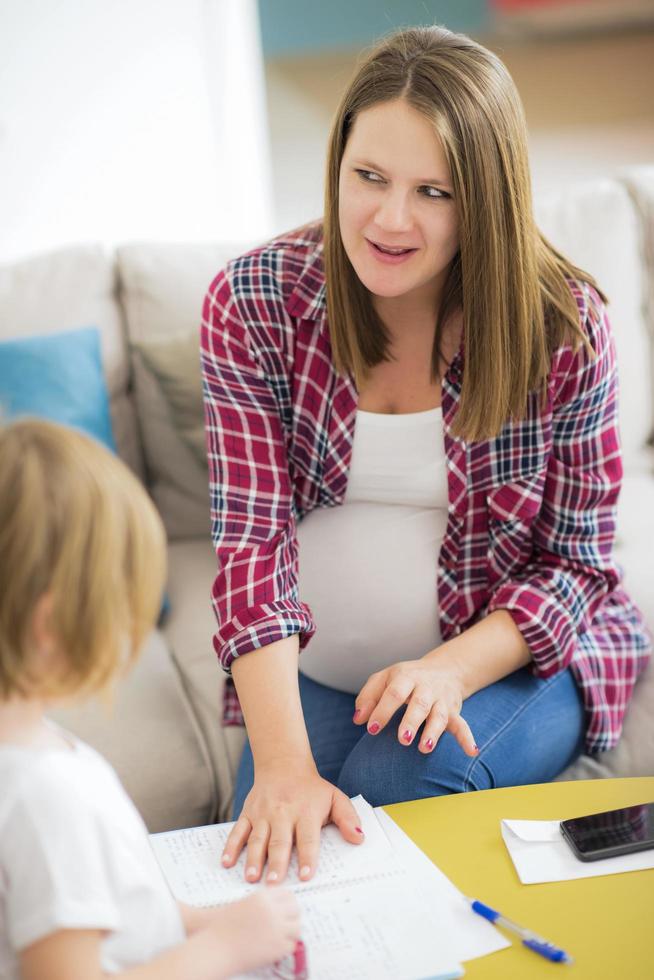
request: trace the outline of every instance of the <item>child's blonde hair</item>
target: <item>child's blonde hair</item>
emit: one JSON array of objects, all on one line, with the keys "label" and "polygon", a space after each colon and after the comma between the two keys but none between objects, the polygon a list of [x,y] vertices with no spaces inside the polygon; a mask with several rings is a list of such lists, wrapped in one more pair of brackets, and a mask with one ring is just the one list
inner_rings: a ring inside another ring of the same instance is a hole
[{"label": "child's blonde hair", "polygon": [[[0,696],[62,696],[102,691],[123,666],[134,659],[156,618],[162,595],[166,564],[165,534],[160,518],[141,484],[120,460],[94,440],[72,429],[37,419],[25,419],[0,427]],[[51,597],[51,631],[63,664],[56,676],[42,677],[33,668],[33,620],[38,601],[46,595]]]}]

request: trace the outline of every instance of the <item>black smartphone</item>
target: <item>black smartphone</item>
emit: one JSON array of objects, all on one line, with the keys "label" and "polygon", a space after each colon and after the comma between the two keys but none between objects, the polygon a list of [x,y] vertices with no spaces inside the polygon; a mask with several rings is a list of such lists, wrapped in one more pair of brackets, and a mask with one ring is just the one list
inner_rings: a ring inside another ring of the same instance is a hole
[{"label": "black smartphone", "polygon": [[651,802],[562,821],[560,827],[563,836],[577,857],[584,861],[592,861],[647,849],[654,848],[654,803]]}]

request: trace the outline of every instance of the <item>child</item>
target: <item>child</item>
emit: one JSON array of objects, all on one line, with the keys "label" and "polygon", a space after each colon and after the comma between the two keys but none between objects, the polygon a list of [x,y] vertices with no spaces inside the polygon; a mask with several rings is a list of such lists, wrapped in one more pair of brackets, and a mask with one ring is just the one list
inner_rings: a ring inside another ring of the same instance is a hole
[{"label": "child", "polygon": [[105,690],[134,658],[155,619],[161,596],[165,567],[165,536],[159,517],[138,481],[119,460],[90,438],[51,423],[24,419],[0,430],[0,977],[15,980],[100,980],[108,975],[133,980],[216,980],[269,963],[291,953],[299,936],[299,911],[293,894],[278,888],[265,888],[241,902],[211,911],[179,906],[171,895],[150,848],[146,828],[110,766],[95,751],[44,717],[51,703]]}]

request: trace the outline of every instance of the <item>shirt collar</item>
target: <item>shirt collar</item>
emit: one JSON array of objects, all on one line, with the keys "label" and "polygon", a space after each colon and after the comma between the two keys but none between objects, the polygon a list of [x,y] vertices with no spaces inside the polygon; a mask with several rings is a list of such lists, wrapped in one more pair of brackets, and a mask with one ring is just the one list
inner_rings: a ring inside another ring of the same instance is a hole
[{"label": "shirt collar", "polygon": [[306,263],[299,275],[295,285],[285,304],[287,312],[292,316],[301,319],[310,319],[317,320],[326,313],[326,293],[323,256],[325,248],[321,239],[310,252]]},{"label": "shirt collar", "polygon": [[[298,277],[296,283],[284,305],[289,315],[300,319],[319,320],[326,315],[326,289],[324,267],[324,242],[321,236],[309,252],[307,260]],[[447,372],[460,383],[462,379],[462,370],[464,355],[462,338],[460,346]]]}]

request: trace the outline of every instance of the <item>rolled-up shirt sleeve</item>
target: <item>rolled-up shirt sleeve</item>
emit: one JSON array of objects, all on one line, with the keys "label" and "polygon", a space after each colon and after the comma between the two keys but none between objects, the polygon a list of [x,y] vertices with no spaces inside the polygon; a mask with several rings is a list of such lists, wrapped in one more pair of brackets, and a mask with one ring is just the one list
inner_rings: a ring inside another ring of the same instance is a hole
[{"label": "rolled-up shirt sleeve", "polygon": [[296,522],[293,507],[293,492],[287,457],[287,436],[274,381],[264,368],[246,319],[234,296],[227,269],[215,279],[204,301],[201,340],[204,402],[211,503],[212,537],[219,566],[211,594],[218,625],[213,641],[221,666],[228,672],[235,657],[298,633],[303,648],[316,628],[307,605],[299,601]]},{"label": "rolled-up shirt sleeve", "polygon": [[596,610],[620,581],[620,572],[612,557],[618,496],[623,475],[618,425],[618,392],[615,350],[608,319],[599,295],[590,287],[585,287],[581,323],[594,355],[582,344],[576,351],[566,345],[555,352],[549,386],[552,403],[552,448],[548,464],[542,506],[532,525],[533,552],[530,562],[509,580],[499,584],[489,603],[488,612],[500,609],[509,611],[530,649],[535,674],[546,678],[570,666],[578,646],[578,636],[589,628]]}]

